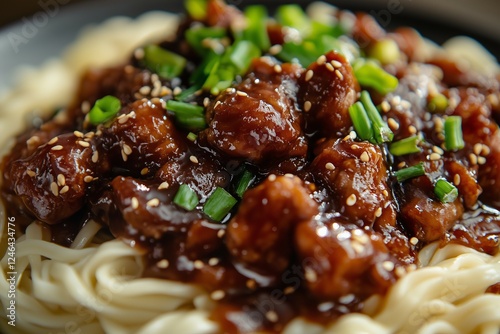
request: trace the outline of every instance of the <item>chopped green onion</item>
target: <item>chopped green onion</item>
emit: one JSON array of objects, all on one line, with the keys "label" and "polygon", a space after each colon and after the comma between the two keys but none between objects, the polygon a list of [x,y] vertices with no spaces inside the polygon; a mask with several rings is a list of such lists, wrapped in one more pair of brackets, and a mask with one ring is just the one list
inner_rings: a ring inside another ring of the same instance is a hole
[{"label": "chopped green onion", "polygon": [[247,21],[247,26],[243,33],[243,39],[251,41],[263,51],[267,51],[271,45],[269,37],[267,31],[267,21],[268,15],[266,7],[262,5],[254,5],[246,7],[246,8],[244,13]]},{"label": "chopped green onion", "polygon": [[445,145],[447,150],[452,151],[462,149],[465,145],[463,138],[462,129],[462,120],[460,116],[450,116],[445,119],[444,126]]},{"label": "chopped green onion", "polygon": [[357,134],[361,139],[370,141],[373,140],[373,131],[371,122],[365,109],[362,103],[358,101],[349,108],[349,113],[354,126],[354,128]]},{"label": "chopped green onion", "polygon": [[197,86],[195,85],[183,90],[180,94],[174,96],[174,99],[178,101],[184,101],[188,99],[195,93],[202,88],[200,87],[202,86]]},{"label": "chopped green onion", "polygon": [[260,49],[252,42],[250,41],[241,40],[236,42],[230,47],[228,51],[224,56],[225,60],[229,60],[230,63],[235,66],[237,70],[236,74],[239,75],[245,74],[250,66],[253,59],[260,57],[261,53]]},{"label": "chopped green onion", "polygon": [[195,133],[191,132],[189,132],[187,136],[187,139],[193,142],[195,142],[197,139],[197,135]]},{"label": "chopped green onion", "polygon": [[284,26],[293,28],[299,31],[302,36],[307,36],[309,33],[311,27],[311,23],[309,18],[302,8],[299,5],[293,4],[279,6],[276,15],[278,22]]},{"label": "chopped green onion", "polygon": [[309,41],[303,41],[302,43],[298,44],[294,42],[285,42],[282,46],[282,48],[280,52],[277,56],[279,59],[285,62],[297,62],[304,67],[308,67],[311,63],[315,62],[320,55],[324,53],[318,52],[317,47],[319,46]]},{"label": "chopped green onion", "polygon": [[184,5],[185,8],[187,12],[191,18],[197,21],[201,21],[205,19],[207,15],[207,9],[208,5],[207,4],[208,0],[185,0]]},{"label": "chopped green onion", "polygon": [[207,126],[204,113],[204,107],[188,103],[171,100],[167,101],[167,110],[172,111],[175,115],[177,121],[183,128],[194,131],[203,129]]},{"label": "chopped green onion", "polygon": [[182,184],[179,188],[173,200],[174,203],[188,211],[192,210],[198,205],[199,201],[197,194],[186,184]]},{"label": "chopped green onion", "polygon": [[420,162],[419,164],[399,170],[394,173],[396,177],[398,182],[403,182],[411,178],[417,177],[425,174],[425,171],[423,162]]},{"label": "chopped green onion", "polygon": [[167,79],[172,79],[179,76],[183,71],[186,65],[187,60],[183,57],[170,51],[164,49],[156,45],[149,45],[144,48],[144,56],[143,60],[146,67],[152,71],[156,73],[161,77]]},{"label": "chopped green onion", "polygon": [[395,156],[400,156],[415,153],[421,152],[421,148],[417,145],[421,142],[421,138],[415,135],[410,137],[409,137],[390,144],[389,149],[390,153]]},{"label": "chopped green onion", "polygon": [[209,49],[217,53],[218,50],[215,50],[204,44],[204,41],[208,39],[212,39],[214,40],[221,39],[227,36],[227,32],[225,28],[219,27],[203,27],[197,26],[186,30],[185,34],[186,40],[191,47],[201,56],[205,55]]},{"label": "chopped green onion", "polygon": [[374,61],[359,60],[354,63],[353,69],[355,76],[362,87],[367,87],[372,88],[378,91],[379,93],[384,95],[395,90],[398,85],[398,79],[394,76],[388,73]]},{"label": "chopped green onion", "polygon": [[120,111],[121,107],[121,103],[119,99],[113,96],[109,95],[97,100],[92,108],[89,113],[89,120],[92,125],[97,125],[105,122],[111,119]]},{"label": "chopped green onion", "polygon": [[388,126],[383,120],[378,110],[371,100],[370,94],[366,91],[362,91],[360,96],[360,100],[364,107],[371,122],[372,122],[373,134],[375,142],[379,144],[387,142],[391,142],[394,136],[393,132],[392,132]]},{"label": "chopped green onion", "polygon": [[430,100],[427,106],[429,111],[431,112],[442,113],[445,111],[449,104],[449,102],[446,96],[442,94],[437,94]]},{"label": "chopped green onion", "polygon": [[217,187],[207,200],[202,210],[211,218],[216,221],[221,221],[229,212],[237,202],[235,198],[225,190],[223,188]]},{"label": "chopped green onion", "polygon": [[382,64],[390,64],[394,63],[400,59],[401,55],[398,45],[394,40],[390,39],[383,39],[376,42],[370,50],[369,56],[378,60]]},{"label": "chopped green onion", "polygon": [[249,187],[255,178],[255,177],[250,171],[246,170],[245,170],[238,183],[236,190],[236,194],[242,199],[243,195]]},{"label": "chopped green onion", "polygon": [[458,196],[458,189],[452,184],[446,180],[444,179],[440,179],[435,183],[434,192],[435,194],[442,203],[449,203],[455,201]]}]

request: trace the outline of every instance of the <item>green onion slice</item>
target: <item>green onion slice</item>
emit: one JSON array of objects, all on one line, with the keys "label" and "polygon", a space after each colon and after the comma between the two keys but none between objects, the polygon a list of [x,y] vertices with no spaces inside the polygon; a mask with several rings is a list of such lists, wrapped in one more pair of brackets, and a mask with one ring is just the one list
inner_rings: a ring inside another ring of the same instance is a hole
[{"label": "green onion slice", "polygon": [[217,53],[219,50],[214,50],[208,46],[204,44],[204,41],[211,39],[215,40],[223,38],[227,36],[227,32],[225,28],[219,27],[203,27],[197,26],[186,30],[185,34],[186,40],[191,47],[201,56],[204,56],[209,49]]},{"label": "green onion slice", "polygon": [[362,87],[367,87],[372,88],[378,91],[379,93],[384,95],[393,91],[397,88],[398,84],[398,79],[394,76],[388,73],[374,61],[368,61],[360,59],[354,63],[353,68],[355,76]]},{"label": "green onion slice", "polygon": [[400,156],[415,153],[421,152],[421,148],[417,145],[421,142],[421,138],[418,136],[414,135],[414,136],[409,137],[390,144],[389,149],[390,153],[394,155],[395,156]]},{"label": "green onion slice", "polygon": [[370,50],[369,52],[369,56],[376,59],[383,64],[390,64],[394,63],[400,59],[401,53],[399,47],[395,41],[391,39],[383,39],[376,42]]},{"label": "green onion slice", "polygon": [[238,183],[236,190],[236,194],[242,199],[243,195],[249,187],[253,181],[254,181],[255,177],[250,171],[246,170],[245,170],[242,175]]},{"label": "green onion slice", "polygon": [[446,96],[442,94],[437,94],[430,100],[427,106],[430,112],[437,113],[442,113],[445,111],[449,104],[449,102]]},{"label": "green onion slice", "polygon": [[371,122],[372,122],[373,134],[375,142],[379,144],[387,142],[391,142],[394,136],[388,125],[384,122],[378,110],[372,101],[370,95],[366,90],[361,92],[360,100],[364,107]]},{"label": "green onion slice", "polygon": [[179,76],[183,71],[186,65],[187,61],[184,57],[170,51],[164,49],[159,46],[155,45],[149,45],[144,48],[144,56],[143,61],[145,66],[152,71],[156,73],[161,77],[167,79],[172,79]]},{"label": "green onion slice", "polygon": [[199,201],[197,194],[186,184],[182,184],[179,188],[173,200],[174,203],[188,211],[192,210],[198,205]]},{"label": "green onion slice", "polygon": [[91,124],[96,125],[100,124],[112,119],[119,112],[121,108],[121,103],[119,99],[113,96],[108,95],[96,101],[89,113],[89,120]]},{"label": "green onion slice", "polygon": [[442,203],[449,203],[455,201],[458,196],[458,189],[452,184],[446,180],[444,179],[440,179],[435,182],[434,192],[435,194]]},{"label": "green onion slice", "polygon": [[173,100],[169,100],[166,105],[168,110],[172,111],[175,115],[176,120],[180,126],[191,131],[198,131],[206,128],[207,124],[205,118],[204,111],[204,107],[184,102],[177,101]]},{"label": "green onion slice", "polygon": [[281,5],[277,10],[276,17],[277,21],[284,26],[293,28],[299,31],[302,36],[307,36],[310,30],[311,26],[311,22],[308,16],[300,6],[296,4]]},{"label": "green onion slice", "polygon": [[208,1],[206,0],[185,0],[184,5],[185,8],[190,17],[194,19],[194,20],[201,21],[205,19],[207,15],[207,5]]},{"label": "green onion slice", "polygon": [[399,170],[394,173],[396,177],[398,182],[400,182],[400,183],[412,178],[424,175],[425,171],[423,162],[420,162],[419,164]]},{"label": "green onion slice", "polygon": [[243,33],[243,39],[251,41],[263,51],[267,51],[271,45],[269,37],[267,31],[267,23],[268,13],[266,7],[262,5],[251,5],[246,8],[244,13],[247,21],[247,26]]},{"label": "green onion slice", "polygon": [[464,148],[465,144],[463,139],[462,128],[462,120],[460,116],[450,116],[445,119],[444,126],[445,146],[448,151],[455,151]]},{"label": "green onion slice", "polygon": [[373,131],[371,122],[365,109],[362,103],[358,101],[349,108],[349,113],[354,126],[354,128],[357,134],[361,139],[366,140],[373,141]]},{"label": "green onion slice", "polygon": [[229,212],[237,202],[235,198],[225,190],[223,188],[217,187],[215,191],[210,195],[205,204],[203,210],[209,217],[216,221],[221,221]]}]

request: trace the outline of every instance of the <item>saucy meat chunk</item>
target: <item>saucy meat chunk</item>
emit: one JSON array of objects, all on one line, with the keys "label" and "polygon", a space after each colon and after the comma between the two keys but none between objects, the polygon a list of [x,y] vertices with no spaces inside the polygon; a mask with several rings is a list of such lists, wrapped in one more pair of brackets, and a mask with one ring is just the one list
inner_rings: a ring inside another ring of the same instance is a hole
[{"label": "saucy meat chunk", "polygon": [[306,71],[301,77],[299,82],[300,88],[298,98],[299,104],[307,114],[308,128],[318,128],[324,136],[340,135],[345,134],[352,124],[348,111],[349,107],[356,102],[359,85],[354,75],[352,67],[343,55],[335,51],[332,51],[322,56],[308,67]]},{"label": "saucy meat chunk", "polygon": [[308,190],[297,177],[277,176],[271,175],[263,183],[245,193],[237,213],[228,226],[226,237],[227,247],[234,260],[256,270],[272,274],[281,273],[290,263],[292,252],[292,246],[290,242],[295,227],[300,221],[308,220],[318,212],[318,205],[311,198]]},{"label": "saucy meat chunk", "polygon": [[207,109],[207,117],[209,128],[202,133],[210,145],[230,157],[239,158],[259,164],[267,159],[285,158],[306,155],[307,147],[301,128],[301,115],[296,105],[297,79],[301,72],[301,67],[294,64],[286,64],[280,65],[273,62],[268,58],[260,58],[253,62],[251,73],[242,82],[233,89],[229,89],[221,93]]}]

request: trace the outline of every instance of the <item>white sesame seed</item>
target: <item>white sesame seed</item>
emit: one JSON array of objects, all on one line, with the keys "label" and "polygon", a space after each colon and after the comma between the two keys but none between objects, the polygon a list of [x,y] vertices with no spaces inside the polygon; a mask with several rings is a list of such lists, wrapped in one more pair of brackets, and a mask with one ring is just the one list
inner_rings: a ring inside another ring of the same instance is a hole
[{"label": "white sesame seed", "polygon": [[325,164],[325,168],[328,170],[332,171],[335,170],[335,165],[333,163],[329,162]]},{"label": "white sesame seed", "polygon": [[165,269],[168,268],[169,264],[169,261],[165,259],[158,261],[156,265],[156,266],[161,269]]},{"label": "white sesame seed", "polygon": [[123,115],[123,117],[119,117],[118,119],[118,123],[120,124],[124,124],[129,120],[129,116],[127,115]]},{"label": "white sesame seed", "polygon": [[313,78],[314,72],[312,70],[308,70],[305,75],[305,80],[306,82]]},{"label": "white sesame seed", "polygon": [[389,126],[393,131],[398,130],[400,125],[399,124],[394,118],[388,118],[387,122]]},{"label": "white sesame seed", "polygon": [[56,151],[62,150],[63,148],[63,146],[61,145],[55,145],[57,146],[53,146],[51,149],[51,150]]},{"label": "white sesame seed", "polygon": [[85,148],[90,147],[90,144],[88,142],[84,141],[78,141],[78,144],[83,147]]},{"label": "white sesame seed", "polygon": [[278,44],[277,44],[270,47],[269,52],[272,55],[276,55],[282,51],[282,46]]},{"label": "white sesame seed", "polygon": [[140,175],[145,175],[149,173],[149,168],[146,167],[142,169],[140,173],[142,174]]},{"label": "white sesame seed", "polygon": [[36,175],[36,173],[35,172],[31,170],[27,170],[26,173],[27,175],[31,177],[35,177]]},{"label": "white sesame seed", "polygon": [[85,137],[84,136],[84,134],[82,132],[78,131],[74,131],[73,133],[76,137],[81,138]]},{"label": "white sesame seed", "polygon": [[179,87],[175,87],[173,91],[174,96],[175,95],[178,95],[182,93],[182,89]]},{"label": "white sesame seed", "polygon": [[140,60],[144,58],[145,54],[145,53],[144,49],[140,48],[137,48],[134,52],[134,57],[138,60]]},{"label": "white sesame seed", "polygon": [[217,237],[222,238],[225,234],[225,229],[220,229],[217,233]]},{"label": "white sesame seed", "polygon": [[395,264],[393,262],[389,261],[385,261],[382,263],[382,267],[386,270],[390,272],[390,271],[394,270],[395,266]]},{"label": "white sesame seed", "polygon": [[335,70],[333,66],[329,63],[325,63],[327,64],[325,65],[327,69],[331,72],[334,72]]},{"label": "white sesame seed", "polygon": [[92,176],[88,175],[84,177],[84,181],[85,183],[89,183],[93,181],[94,179]]},{"label": "white sesame seed", "polygon": [[429,160],[434,161],[440,160],[443,157],[440,154],[436,153],[431,153],[429,156]]},{"label": "white sesame seed", "polygon": [[378,219],[382,214],[382,209],[380,206],[375,212],[375,215]]},{"label": "white sesame seed", "polygon": [[128,155],[132,154],[132,150],[130,146],[124,143],[123,144],[123,152],[127,155]]},{"label": "white sesame seed", "polygon": [[282,71],[282,67],[278,64],[277,63],[274,67],[274,71],[277,73],[281,73]]},{"label": "white sesame seed", "polygon": [[37,136],[33,136],[26,141],[27,146],[33,146],[40,142],[40,138]]},{"label": "white sesame seed", "polygon": [[481,154],[483,146],[481,143],[476,143],[473,148],[473,150],[474,154],[479,155]]},{"label": "white sesame seed", "polygon": [[57,184],[60,186],[64,186],[66,184],[66,180],[64,175],[62,174],[58,174],[57,177]]},{"label": "white sesame seed", "polygon": [[160,200],[158,198],[154,198],[150,200],[146,203],[147,206],[152,207],[158,207],[160,204]]},{"label": "white sesame seed", "polygon": [[124,162],[126,162],[128,160],[128,156],[127,155],[122,148],[121,153],[121,155]]},{"label": "white sesame seed", "polygon": [[478,163],[478,159],[476,155],[471,153],[469,156],[470,161],[472,165],[476,165]]},{"label": "white sesame seed", "polygon": [[388,101],[384,100],[381,104],[381,108],[383,112],[387,112],[390,111],[391,107]]},{"label": "white sesame seed", "polygon": [[332,60],[330,63],[336,68],[340,68],[342,67],[342,63],[341,62],[336,60]]},{"label": "white sesame seed", "polygon": [[217,301],[223,299],[225,296],[225,292],[221,290],[216,290],[212,292],[210,296],[211,296],[212,299]]},{"label": "white sesame seed", "polygon": [[131,200],[131,206],[133,209],[137,209],[139,206],[139,202],[137,198],[136,197],[132,197]]},{"label": "white sesame seed", "polygon": [[306,268],[305,271],[305,277],[308,282],[316,282],[317,280],[317,274],[314,270],[310,268]]},{"label": "white sesame seed", "polygon": [[52,182],[50,185],[50,189],[54,196],[58,196],[59,195],[59,191],[58,186],[56,182]]},{"label": "white sesame seed", "polygon": [[203,105],[204,107],[208,107],[208,106],[210,103],[210,99],[207,97],[205,97],[203,101]]},{"label": "white sesame seed", "polygon": [[288,295],[294,292],[295,292],[295,291],[294,287],[290,286],[289,286],[285,288],[284,287],[283,293],[286,295]]},{"label": "white sesame seed", "polygon": [[484,165],[486,162],[487,161],[485,157],[481,156],[480,155],[477,159],[478,164],[480,165]]},{"label": "white sesame seed", "polygon": [[48,145],[52,145],[56,143],[57,142],[59,138],[57,137],[55,137],[51,139],[48,143]]},{"label": "white sesame seed", "polygon": [[351,243],[351,247],[353,248],[356,253],[361,254],[365,249],[365,247],[360,243],[356,241],[352,241]]},{"label": "white sesame seed", "polygon": [[444,154],[444,150],[441,148],[437,146],[433,146],[432,150],[436,153],[440,155],[443,155]]},{"label": "white sesame seed", "polygon": [[404,267],[397,267],[395,270],[396,275],[400,277],[402,277],[406,275],[406,269],[405,271]]},{"label": "white sesame seed", "polygon": [[[160,96],[164,97],[165,96],[170,95],[172,94],[172,90],[169,88],[165,86],[162,86],[160,92]],[[162,102],[164,102],[163,99]]]},{"label": "white sesame seed", "polygon": [[415,246],[416,245],[417,245],[419,241],[416,237],[412,237],[411,239],[410,237],[410,243]]},{"label": "white sesame seed", "polygon": [[483,156],[486,156],[490,154],[491,152],[490,148],[486,145],[483,144],[482,148],[482,152],[481,152]]},{"label": "white sesame seed", "polygon": [[321,55],[317,60],[317,62],[316,60],[317,65],[321,66],[321,65],[325,64],[327,59],[325,55]]},{"label": "white sesame seed", "polygon": [[304,110],[305,112],[309,112],[312,106],[311,102],[309,101],[305,101],[304,104]]},{"label": "white sesame seed", "polygon": [[212,257],[214,258],[210,258],[208,262],[209,265],[211,266],[215,266],[219,264],[220,260],[218,258]]},{"label": "white sesame seed", "polygon": [[346,205],[351,206],[355,205],[357,200],[357,198],[355,194],[351,194],[346,200]]},{"label": "white sesame seed", "polygon": [[416,134],[417,132],[417,130],[415,126],[411,125],[408,127],[408,131],[412,134]]},{"label": "white sesame seed", "polygon": [[97,163],[99,158],[99,154],[98,151],[95,151],[93,154],[91,159],[93,163]]},{"label": "white sesame seed", "polygon": [[168,189],[169,187],[169,183],[165,181],[166,182],[162,182],[158,187],[158,190]]},{"label": "white sesame seed", "polygon": [[367,152],[365,151],[361,154],[360,159],[364,162],[369,162],[370,160],[370,158]]},{"label": "white sesame seed", "polygon": [[69,191],[69,186],[65,185],[60,191],[60,192],[58,193],[63,194]]},{"label": "white sesame seed", "polygon": [[336,68],[335,73],[335,75],[340,79],[338,80],[343,80],[344,78],[343,74],[338,70]]},{"label": "white sesame seed", "polygon": [[276,179],[277,178],[275,174],[270,174],[268,178],[270,180],[268,181],[274,182]]},{"label": "white sesame seed", "polygon": [[193,163],[198,164],[199,162],[198,158],[195,156],[193,155],[189,157],[190,161]]},{"label": "white sesame seed", "polygon": [[196,260],[195,262],[194,260],[193,266],[194,264],[194,268],[198,269],[198,270],[203,268],[204,267],[204,263],[200,260]]},{"label": "white sesame seed", "polygon": [[406,163],[407,162],[403,161],[401,162],[397,165],[399,169],[401,169],[405,167],[406,167]]},{"label": "white sesame seed", "polygon": [[355,140],[357,137],[357,133],[354,131],[350,131],[349,136],[349,137],[351,140]]},{"label": "white sesame seed", "polygon": [[139,89],[139,93],[145,96],[146,96],[151,93],[151,87],[147,86],[144,86]]},{"label": "white sesame seed", "polygon": [[461,178],[459,174],[455,174],[453,179],[453,183],[457,186],[460,185],[461,179]]},{"label": "white sesame seed", "polygon": [[273,322],[277,322],[279,320],[278,315],[275,311],[271,310],[271,311],[266,312],[265,316],[268,321]]},{"label": "white sesame seed", "polygon": [[353,150],[356,150],[360,148],[358,145],[354,144],[353,144],[349,147]]},{"label": "white sesame seed", "polygon": [[245,92],[238,90],[236,91],[236,95],[243,97],[248,97],[248,94]]},{"label": "white sesame seed", "polygon": [[385,188],[382,192],[385,197],[388,197],[389,195],[389,193]]}]

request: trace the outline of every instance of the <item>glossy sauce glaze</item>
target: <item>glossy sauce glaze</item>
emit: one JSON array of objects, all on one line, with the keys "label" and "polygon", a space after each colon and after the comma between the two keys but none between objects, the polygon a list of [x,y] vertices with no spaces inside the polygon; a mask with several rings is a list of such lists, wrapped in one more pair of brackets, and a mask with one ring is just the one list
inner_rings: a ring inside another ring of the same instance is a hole
[{"label": "glossy sauce glaze", "polygon": [[[21,231],[34,219],[50,228],[53,241],[67,246],[90,218],[102,224],[111,234],[143,252],[146,265],[144,276],[200,284],[217,303],[212,315],[226,332],[280,331],[292,319],[300,315],[319,322],[328,322],[345,313],[362,309],[364,299],[376,294],[383,295],[397,279],[418,266],[416,254],[425,245],[434,241],[459,243],[489,254],[497,252],[500,232],[500,173],[500,132],[495,118],[499,113],[499,78],[485,78],[460,69],[452,60],[440,57],[422,64],[413,46],[423,43],[418,34],[407,28],[388,33],[381,29],[369,29],[374,19],[360,13],[356,18],[352,38],[365,41],[365,50],[382,38],[393,38],[404,53],[405,61],[385,68],[399,78],[399,88],[386,95],[370,92],[375,103],[381,106],[383,116],[395,134],[394,142],[418,133],[425,137],[420,153],[393,157],[385,146],[356,139],[348,109],[358,98],[360,87],[350,64],[343,55],[332,50],[306,68],[296,63],[282,63],[270,54],[253,60],[249,71],[231,87],[215,96],[205,92],[191,96],[190,102],[204,106],[207,124],[194,141],[187,138],[188,131],[177,126],[174,115],[165,109],[165,102],[174,98],[175,87],[188,88],[188,77],[199,61],[182,37],[161,45],[186,57],[190,64],[179,78],[167,81],[144,67],[135,55],[128,64],[107,69],[91,70],[83,76],[75,103],[40,126],[20,135],[15,146],[2,163],[2,193],[10,209],[26,219],[17,226]],[[213,221],[202,209],[217,186],[236,196],[236,185],[245,169],[254,176],[250,187],[222,222]],[[86,118],[90,106],[106,94],[118,97],[123,105],[116,118],[95,127]],[[442,125],[447,115],[459,115],[463,118],[465,147],[457,152],[443,151]],[[210,1],[208,26],[227,26],[242,13],[217,1]],[[460,196],[451,203],[441,203],[433,193],[433,183],[441,177],[453,181]],[[193,189],[201,201],[193,210],[185,210],[172,201],[182,184]],[[393,172],[423,161],[426,174],[400,183]],[[453,103],[442,113],[430,112],[427,102],[437,90]],[[284,33],[271,24],[268,31],[274,43],[283,43]],[[180,33],[193,22],[187,20],[180,26]]]}]

